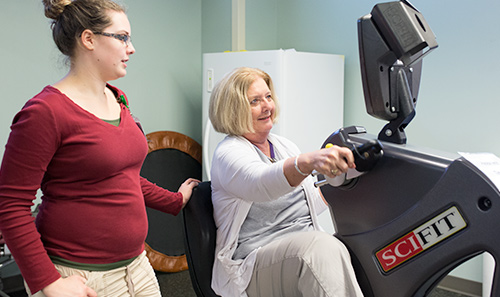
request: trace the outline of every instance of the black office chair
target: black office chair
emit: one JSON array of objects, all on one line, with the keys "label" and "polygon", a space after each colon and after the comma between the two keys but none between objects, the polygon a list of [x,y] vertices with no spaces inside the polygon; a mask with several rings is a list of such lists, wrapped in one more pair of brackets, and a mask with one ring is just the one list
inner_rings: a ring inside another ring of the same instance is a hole
[{"label": "black office chair", "polygon": [[194,290],[198,297],[217,297],[218,295],[214,293],[211,287],[212,272],[212,268],[214,260],[216,236],[216,228],[213,216],[213,207],[211,199],[211,181],[206,181],[201,183],[194,189],[190,200],[183,209],[185,233],[185,251],[192,283]]},{"label": "black office chair", "polygon": [[[201,166],[201,145],[186,135],[171,131],[159,131],[146,134],[149,150],[141,170],[141,176],[158,185],[171,191],[177,191],[181,183],[190,177],[200,179],[202,175]],[[147,207],[149,229],[145,245],[147,256],[156,271],[165,272],[176,272],[183,271],[188,269],[184,248],[183,221],[182,212],[176,216],[164,213]]]},{"label": "black office chair", "polygon": [[18,267],[16,263],[10,254],[0,256],[0,297],[9,297],[9,295],[16,296],[27,296],[25,291],[23,278]]}]

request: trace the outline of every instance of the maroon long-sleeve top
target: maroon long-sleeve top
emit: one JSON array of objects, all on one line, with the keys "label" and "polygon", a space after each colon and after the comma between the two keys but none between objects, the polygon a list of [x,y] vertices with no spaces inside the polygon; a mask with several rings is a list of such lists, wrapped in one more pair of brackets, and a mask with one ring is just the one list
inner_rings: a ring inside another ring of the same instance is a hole
[{"label": "maroon long-sleeve top", "polygon": [[[125,104],[121,103],[121,120],[119,126],[114,126],[98,118],[80,107],[55,88],[47,86],[43,91],[30,100],[14,118],[0,171],[0,229],[20,269],[32,292],[37,292],[60,277],[48,255],[80,263],[107,264],[137,257],[143,250],[148,227],[145,205],[172,214],[176,214],[182,209],[182,194],[170,192],[155,185],[140,177],[139,173],[147,152],[147,143],[144,135],[135,122]],[[35,224],[30,213],[38,188],[42,190],[42,202]],[[108,85],[118,97],[125,96],[121,90]]]}]

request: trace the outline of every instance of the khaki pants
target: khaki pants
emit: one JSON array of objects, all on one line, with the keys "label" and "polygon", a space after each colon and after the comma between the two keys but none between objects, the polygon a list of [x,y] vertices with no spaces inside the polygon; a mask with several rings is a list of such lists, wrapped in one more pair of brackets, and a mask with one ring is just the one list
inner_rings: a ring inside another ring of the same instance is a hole
[{"label": "khaki pants", "polygon": [[346,248],[336,237],[323,232],[314,231],[310,232],[298,232],[271,243],[259,249],[252,278],[246,291],[249,297],[281,297],[327,297],[358,297],[363,296],[350,261],[350,256]]},{"label": "khaki pants", "polygon": [[[161,297],[159,285],[155,274],[144,251],[140,256],[127,266],[108,271],[89,271],[70,268],[60,265],[54,265],[62,277],[74,275],[79,275],[87,279],[86,285],[96,291],[98,297]],[[40,291],[32,295],[25,283],[26,290],[29,296],[38,297],[45,297],[45,295]]]}]

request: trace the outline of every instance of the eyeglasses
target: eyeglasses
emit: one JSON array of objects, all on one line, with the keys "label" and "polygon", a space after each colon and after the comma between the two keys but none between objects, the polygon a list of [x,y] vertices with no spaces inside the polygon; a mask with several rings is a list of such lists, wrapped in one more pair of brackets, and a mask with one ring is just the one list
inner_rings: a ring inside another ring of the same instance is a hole
[{"label": "eyeglasses", "polygon": [[108,37],[112,37],[125,43],[126,46],[130,46],[131,44],[131,36],[127,34],[119,34],[103,32],[93,32],[94,34],[101,35]]}]

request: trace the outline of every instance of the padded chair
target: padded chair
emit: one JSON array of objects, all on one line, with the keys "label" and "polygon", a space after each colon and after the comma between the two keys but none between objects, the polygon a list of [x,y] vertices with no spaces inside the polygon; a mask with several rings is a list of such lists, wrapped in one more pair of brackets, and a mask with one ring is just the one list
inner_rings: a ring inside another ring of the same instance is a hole
[{"label": "padded chair", "polygon": [[213,216],[213,207],[211,199],[211,184],[209,180],[201,183],[194,189],[190,200],[183,209],[185,232],[185,248],[192,283],[194,290],[198,297],[218,297],[211,288],[212,268],[215,254],[216,228]]},{"label": "padded chair", "polygon": [[[181,183],[190,177],[200,179],[202,175],[201,166],[201,157],[202,153],[201,146],[197,142],[185,135],[170,131],[160,131],[147,134],[149,150],[141,171],[141,176],[158,185],[171,191],[177,191]],[[149,227],[146,243],[146,253],[154,269],[161,272],[176,272],[183,271],[188,269],[184,246],[183,223],[183,216],[182,212],[176,216],[164,213],[147,207]]]},{"label": "padded chair", "polygon": [[12,256],[13,255],[7,254],[9,255],[0,255],[0,297],[10,296],[6,294],[11,294],[17,296],[24,296],[25,293],[24,282],[23,278],[17,265]]}]

